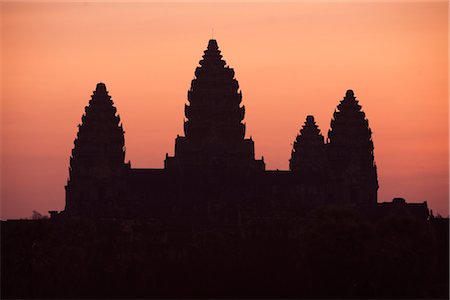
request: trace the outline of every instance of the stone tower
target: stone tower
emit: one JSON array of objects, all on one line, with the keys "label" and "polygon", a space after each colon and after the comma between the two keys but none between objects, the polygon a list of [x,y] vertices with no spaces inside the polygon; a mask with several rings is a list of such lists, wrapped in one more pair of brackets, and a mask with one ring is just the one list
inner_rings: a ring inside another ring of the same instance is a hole
[{"label": "stone tower", "polygon": [[69,178],[66,188],[66,202],[65,213],[69,215],[94,216],[110,215],[113,209],[117,209],[123,192],[122,185],[125,170],[128,166],[124,162],[125,153],[124,146],[124,132],[112,100],[107,91],[105,84],[98,83],[88,106],[86,106],[74,145],[70,159]]},{"label": "stone tower", "polygon": [[325,180],[327,172],[327,168],[325,147],[324,138],[316,124],[313,116],[308,115],[305,123],[300,130],[300,134],[296,138],[294,142],[289,166],[291,171],[301,175],[306,180],[310,181]]},{"label": "stone tower", "polygon": [[245,125],[243,121],[245,113],[245,107],[240,105],[242,100],[242,95],[233,69],[227,66],[221,55],[216,40],[211,39],[206,50],[195,71],[195,77],[192,81],[187,97],[189,104],[185,105],[185,117],[184,130],[185,136],[176,137],[174,157],[166,157],[165,168],[169,170],[190,170],[241,171],[264,170],[265,166],[263,160],[254,160],[254,143],[252,139],[245,139]]},{"label": "stone tower", "polygon": [[300,198],[316,204],[327,199],[327,193],[329,177],[329,173],[324,138],[315,122],[314,117],[309,115],[296,138],[294,142],[289,165],[290,170],[296,179],[297,185],[301,186]]},{"label": "stone tower", "polygon": [[330,197],[334,198],[338,201],[348,201],[361,204],[376,204],[378,187],[377,172],[376,166],[374,160],[374,148],[372,138],[372,133],[365,115],[357,101],[352,90],[348,90],[344,98],[337,107],[337,112],[335,110],[328,135],[327,153],[331,167],[333,189],[330,193]]}]

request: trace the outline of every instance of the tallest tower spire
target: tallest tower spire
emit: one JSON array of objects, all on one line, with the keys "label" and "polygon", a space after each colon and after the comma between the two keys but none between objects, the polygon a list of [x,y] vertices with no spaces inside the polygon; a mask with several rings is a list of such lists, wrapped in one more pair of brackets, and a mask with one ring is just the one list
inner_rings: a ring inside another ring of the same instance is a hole
[{"label": "tallest tower spire", "polygon": [[263,161],[254,161],[254,145],[252,139],[245,139],[245,126],[242,122],[245,114],[245,107],[241,106],[242,94],[239,89],[238,81],[234,77],[235,73],[233,69],[229,67],[223,59],[216,40],[211,38],[195,72],[195,76],[188,91],[188,102],[185,106],[185,118],[184,129],[185,137],[177,137],[175,151],[175,157],[166,159],[166,168],[177,166],[184,169],[201,168],[230,169],[243,168],[264,168]]},{"label": "tallest tower spire", "polygon": [[195,77],[192,81],[188,96],[189,105],[185,105],[185,115],[187,119],[184,127],[186,137],[202,141],[202,143],[207,143],[219,139],[224,142],[243,140],[245,133],[245,126],[242,122],[245,112],[245,107],[240,105],[242,98],[238,82],[234,77],[234,70],[228,67],[223,59],[216,40],[211,39],[208,44],[207,48],[204,52],[203,59],[199,61],[200,66],[195,69]]}]

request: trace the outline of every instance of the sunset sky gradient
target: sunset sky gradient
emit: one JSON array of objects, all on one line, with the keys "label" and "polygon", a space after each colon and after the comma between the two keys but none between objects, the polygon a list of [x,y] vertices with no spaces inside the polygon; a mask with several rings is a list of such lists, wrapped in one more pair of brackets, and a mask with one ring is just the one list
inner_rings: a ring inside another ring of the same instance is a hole
[{"label": "sunset sky gradient", "polygon": [[194,72],[212,34],[212,30],[227,63],[234,69],[242,91],[246,114],[247,136],[254,138],[257,158],[264,157],[268,169],[287,169],[293,141],[308,114],[313,114],[325,138],[328,131],[333,111],[348,89],[353,89],[368,118],[372,129],[379,180],[379,202],[389,201],[394,197],[403,197],[409,202],[428,202],[429,208],[447,217],[449,204],[448,125],[448,1],[418,2],[305,2],[162,3],[138,2],[132,4],[108,2],[57,3],[1,2],[1,164],[1,219],[29,217],[34,209],[46,215],[48,210],[63,210],[65,202],[64,188],[68,175],[69,157],[83,112],[97,83],[105,82],[121,117],[125,131],[126,157],[133,167],[162,168],[166,152],[173,156],[175,136],[183,133],[184,105]]}]

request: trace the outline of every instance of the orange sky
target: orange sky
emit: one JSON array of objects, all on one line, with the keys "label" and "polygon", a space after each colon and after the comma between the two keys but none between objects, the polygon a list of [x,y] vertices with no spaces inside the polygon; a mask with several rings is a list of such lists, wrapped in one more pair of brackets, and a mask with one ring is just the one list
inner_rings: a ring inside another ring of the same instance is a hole
[{"label": "orange sky", "polygon": [[2,112],[1,219],[29,217],[32,211],[62,210],[64,206],[64,186],[67,180],[69,158],[79,121],[97,82],[105,82],[124,124],[126,145],[126,159],[131,161],[133,167],[162,168],[166,151],[173,156],[175,136],[183,133],[183,109],[194,71],[211,35],[211,28],[227,63],[234,68],[243,93],[243,103],[246,107],[247,136],[255,140],[257,158],[264,156],[268,169],[287,169],[293,140],[308,114],[313,114],[326,137],[333,111],[348,89],[353,89],[367,115],[372,130],[379,178],[379,201],[388,201],[399,196],[410,202],[427,201],[435,213],[448,216],[448,1],[413,3],[403,2],[357,2],[235,3],[81,3],[0,3],[2,40],[1,47]]}]

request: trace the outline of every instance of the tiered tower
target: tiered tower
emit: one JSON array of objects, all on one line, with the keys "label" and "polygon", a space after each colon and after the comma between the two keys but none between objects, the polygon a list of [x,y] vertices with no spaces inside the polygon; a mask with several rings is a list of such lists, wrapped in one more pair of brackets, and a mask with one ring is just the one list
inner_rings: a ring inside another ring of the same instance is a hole
[{"label": "tiered tower", "polygon": [[372,133],[365,115],[357,101],[352,90],[348,90],[344,98],[337,107],[338,110],[334,112],[333,118],[331,122],[331,128],[328,133],[329,143],[327,147],[328,156],[332,171],[334,188],[331,192],[333,198],[335,198],[339,201],[348,201],[358,203],[376,204],[377,200],[377,192],[378,188],[377,171],[374,159]]},{"label": "tiered tower", "polygon": [[295,173],[300,174],[303,179],[307,181],[315,181],[319,180],[323,182],[326,178],[328,170],[327,169],[326,156],[324,138],[316,124],[313,116],[309,115],[306,119],[306,121],[300,130],[300,134],[296,138],[293,145],[290,162],[290,170]]},{"label": "tiered tower", "polygon": [[234,77],[234,70],[227,66],[221,55],[216,40],[211,39],[201,61],[195,71],[195,77],[192,81],[190,90],[188,92],[188,105],[185,105],[185,112],[186,120],[184,124],[185,137],[177,137],[175,147],[175,157],[166,157],[165,168],[169,170],[196,170],[200,169],[222,171],[249,170],[264,170],[264,161],[254,159],[254,143],[252,139],[245,139],[245,126],[242,122],[245,114],[245,106],[240,106],[242,99],[242,94],[239,90],[239,83]]},{"label": "tiered tower", "polygon": [[107,91],[105,84],[98,83],[88,106],[85,107],[85,114],[83,115],[70,160],[69,179],[66,188],[66,205],[65,212],[69,215],[95,216],[110,215],[113,209],[117,208],[123,192],[122,185],[125,170],[127,166],[124,162],[125,153],[124,146],[124,132],[112,100]]},{"label": "tiered tower", "polygon": [[299,187],[298,192],[299,199],[311,205],[314,205],[327,199],[327,193],[329,178],[329,172],[324,141],[324,138],[315,122],[314,117],[309,115],[296,138],[293,145],[293,148],[289,162],[290,170],[295,179],[296,183]]}]

